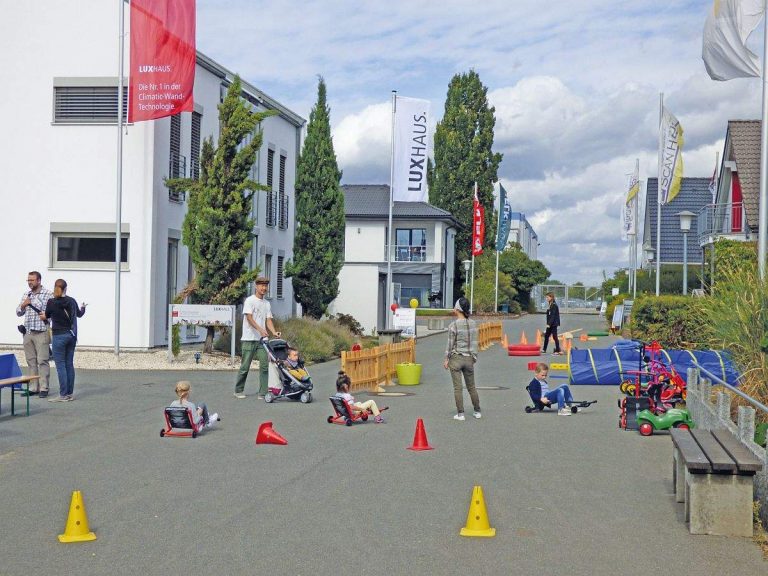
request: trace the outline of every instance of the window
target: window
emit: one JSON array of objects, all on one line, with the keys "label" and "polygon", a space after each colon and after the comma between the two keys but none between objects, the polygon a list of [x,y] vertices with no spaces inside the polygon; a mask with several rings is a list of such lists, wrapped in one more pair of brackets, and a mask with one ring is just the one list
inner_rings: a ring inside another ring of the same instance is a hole
[{"label": "window", "polygon": [[274,226],[276,222],[276,204],[273,189],[273,179],[274,157],[275,153],[273,149],[268,149],[267,160],[267,188],[268,188],[266,200],[266,226]]},{"label": "window", "polygon": [[166,331],[168,327],[168,306],[173,303],[177,293],[178,275],[178,261],[179,239],[170,238],[168,239],[167,262],[167,293],[165,314],[166,322]]},{"label": "window", "polygon": [[[93,268],[114,269],[115,257],[115,234],[87,234],[52,232],[52,268]],[[129,250],[129,236],[124,233],[121,239],[121,257],[122,269],[127,270]]]},{"label": "window", "polygon": [[195,180],[199,179],[200,173],[201,132],[202,114],[195,112],[192,113],[191,134],[190,157],[190,178]]},{"label": "window", "polygon": [[426,262],[426,229],[396,229],[395,240],[395,261]]},{"label": "window", "polygon": [[286,160],[286,156],[281,154],[279,162],[279,227],[282,229],[287,229],[288,225],[288,204],[285,192],[285,182]]},{"label": "window", "polygon": [[284,296],[283,289],[284,265],[284,256],[278,256],[277,261],[276,287],[276,297],[281,300]]},{"label": "window", "polygon": [[[54,86],[54,124],[116,124],[118,113],[118,86]],[[128,86],[123,87],[123,122],[127,122]]]},{"label": "window", "polygon": [[[271,279],[272,255],[266,254],[264,260],[264,269],[261,274],[266,278]],[[272,285],[270,281],[267,292],[266,296],[271,298],[272,294]]]}]

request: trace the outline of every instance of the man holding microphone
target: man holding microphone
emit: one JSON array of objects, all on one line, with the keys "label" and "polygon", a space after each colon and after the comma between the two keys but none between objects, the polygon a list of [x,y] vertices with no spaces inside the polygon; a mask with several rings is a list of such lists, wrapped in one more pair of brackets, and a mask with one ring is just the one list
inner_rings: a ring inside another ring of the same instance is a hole
[{"label": "man holding microphone", "polygon": [[45,311],[48,300],[53,296],[51,291],[43,287],[41,283],[41,275],[37,270],[28,273],[28,286],[16,311],[17,316],[23,317],[23,324],[18,326],[19,330],[23,335],[23,346],[26,359],[31,375],[39,375],[39,380],[34,380],[30,382],[29,394],[39,394],[41,398],[48,397],[50,369],[49,365],[50,337],[48,323],[40,318],[40,313]]}]

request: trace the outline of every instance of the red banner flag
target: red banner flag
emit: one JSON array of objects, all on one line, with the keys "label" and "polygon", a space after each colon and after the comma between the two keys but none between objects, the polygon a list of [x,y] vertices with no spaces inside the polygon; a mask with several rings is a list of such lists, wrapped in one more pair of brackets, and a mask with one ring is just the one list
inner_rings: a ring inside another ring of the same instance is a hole
[{"label": "red banner flag", "polygon": [[485,229],[484,216],[484,207],[479,202],[477,190],[477,185],[475,185],[475,191],[473,203],[473,217],[472,240],[472,256],[480,256],[483,252],[483,247]]},{"label": "red banner flag", "polygon": [[193,93],[196,59],[195,36],[195,0],[131,0],[130,7],[130,77],[128,122],[136,122],[156,119],[186,111],[193,111]]}]

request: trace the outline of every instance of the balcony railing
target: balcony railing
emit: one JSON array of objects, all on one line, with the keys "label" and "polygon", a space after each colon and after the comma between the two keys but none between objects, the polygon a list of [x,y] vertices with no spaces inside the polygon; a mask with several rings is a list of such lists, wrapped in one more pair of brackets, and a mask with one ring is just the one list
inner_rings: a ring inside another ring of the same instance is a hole
[{"label": "balcony railing", "polygon": [[277,215],[278,203],[277,192],[268,191],[266,195],[266,225],[269,226],[274,227],[277,221]]},{"label": "balcony railing", "polygon": [[700,245],[708,244],[720,236],[746,236],[748,232],[743,204],[742,202],[732,203],[712,204],[702,207],[697,216],[697,232]]},{"label": "balcony railing", "polygon": [[[427,250],[426,246],[418,245],[394,245],[391,257],[392,261],[409,262],[427,262]],[[385,259],[386,257],[386,247],[385,249]]]},{"label": "balcony railing", "polygon": [[[175,153],[171,153],[169,160],[169,178],[185,178],[187,174],[187,160],[185,156]],[[186,193],[173,190],[169,190],[169,200],[173,202],[184,202]]]},{"label": "balcony railing", "polygon": [[288,210],[289,206],[288,197],[289,196],[283,195],[279,197],[279,219],[278,221],[280,229],[288,229]]}]

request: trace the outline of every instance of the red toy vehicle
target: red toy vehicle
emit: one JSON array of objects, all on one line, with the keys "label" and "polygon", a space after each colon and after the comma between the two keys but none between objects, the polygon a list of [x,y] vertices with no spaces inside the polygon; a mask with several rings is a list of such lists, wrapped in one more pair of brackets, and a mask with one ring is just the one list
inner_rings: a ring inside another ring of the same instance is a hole
[{"label": "red toy vehicle", "polygon": [[[664,408],[674,408],[678,402],[684,402],[686,398],[686,382],[673,367],[668,367],[661,358],[663,348],[655,341],[648,346],[642,346],[641,356],[645,362],[645,370],[631,371],[624,372],[634,377],[623,381],[619,389],[629,396],[641,397],[649,395],[649,391],[654,397],[654,402]],[[648,356],[644,352],[648,350]]]},{"label": "red toy vehicle", "polygon": [[[327,422],[349,426],[358,421],[367,421],[371,411],[362,412],[354,411],[347,401],[337,396],[332,396],[329,399],[334,409],[334,415],[327,417]],[[380,408],[381,413],[389,408],[388,407]]]}]

